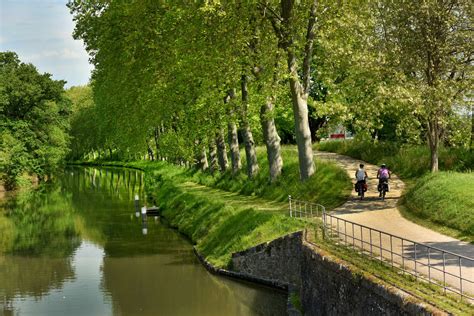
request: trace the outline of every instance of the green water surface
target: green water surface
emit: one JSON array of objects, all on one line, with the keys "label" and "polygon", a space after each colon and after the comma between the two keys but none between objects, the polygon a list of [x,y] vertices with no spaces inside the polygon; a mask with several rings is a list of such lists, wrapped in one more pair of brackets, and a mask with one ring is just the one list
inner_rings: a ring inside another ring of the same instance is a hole
[{"label": "green water surface", "polygon": [[207,272],[199,263],[193,253],[191,244],[178,233],[162,224],[158,218],[150,217],[143,223],[141,216],[136,217],[133,200],[136,194],[144,201],[143,175],[140,171],[124,169],[80,167],[70,167],[52,184],[35,191],[21,193],[3,202],[0,212],[0,315],[232,315],[284,315],[286,307],[286,294],[274,290],[213,275]]}]

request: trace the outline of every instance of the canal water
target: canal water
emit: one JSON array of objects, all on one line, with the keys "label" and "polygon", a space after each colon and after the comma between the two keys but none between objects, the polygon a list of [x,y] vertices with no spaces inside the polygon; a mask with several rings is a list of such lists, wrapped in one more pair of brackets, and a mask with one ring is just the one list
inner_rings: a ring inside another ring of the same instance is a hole
[{"label": "canal water", "polygon": [[153,217],[148,218],[145,232],[141,218],[136,216],[133,205],[133,198],[136,193],[143,199],[145,195],[143,187],[143,175],[140,171],[124,169],[81,167],[70,167],[55,183],[35,192],[22,193],[3,202],[0,211],[0,315],[229,315],[284,315],[286,310],[286,294],[267,288],[213,275],[207,272],[194,256],[190,242],[174,230],[169,228]]}]

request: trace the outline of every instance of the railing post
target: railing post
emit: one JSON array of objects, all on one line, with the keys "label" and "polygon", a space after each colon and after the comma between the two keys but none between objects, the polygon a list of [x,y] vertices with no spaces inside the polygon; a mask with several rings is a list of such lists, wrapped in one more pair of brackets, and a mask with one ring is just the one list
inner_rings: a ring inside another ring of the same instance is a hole
[{"label": "railing post", "polygon": [[417,249],[416,245],[418,244],[414,243],[414,262],[415,272],[415,276],[416,280],[418,279],[417,266]]},{"label": "railing post", "polygon": [[369,228],[369,234],[370,248],[370,252],[372,258],[373,256],[373,249],[372,234],[372,230],[373,229]]},{"label": "railing post", "polygon": [[381,261],[383,261],[383,257],[382,244],[382,233],[383,232],[379,231],[379,239],[380,253],[380,257]]},{"label": "railing post", "polygon": [[291,195],[288,195],[289,203],[289,209],[290,217],[292,217],[292,204]]},{"label": "railing post", "polygon": [[462,298],[463,296],[463,288],[462,279],[463,281],[462,276],[462,269],[461,260],[462,260],[460,256],[459,258],[459,267],[460,283],[460,293]]},{"label": "railing post", "polygon": [[402,238],[401,240],[402,256],[402,269],[405,270],[404,261],[405,257],[404,259],[404,243]]},{"label": "railing post", "polygon": [[392,236],[390,233],[390,247],[391,261],[392,269],[394,265],[393,258],[393,243]]},{"label": "railing post", "polygon": [[444,292],[446,295],[446,279],[445,262],[445,253],[444,251],[442,252],[443,256],[443,284]]},{"label": "railing post", "polygon": [[429,283],[431,283],[431,249],[432,248],[428,247],[428,275]]},{"label": "railing post", "polygon": [[324,211],[322,215],[323,229],[323,239],[327,238],[326,237],[326,214]]},{"label": "railing post", "polygon": [[355,226],[353,222],[352,223],[352,236],[353,250],[355,250],[355,228],[354,230]]}]

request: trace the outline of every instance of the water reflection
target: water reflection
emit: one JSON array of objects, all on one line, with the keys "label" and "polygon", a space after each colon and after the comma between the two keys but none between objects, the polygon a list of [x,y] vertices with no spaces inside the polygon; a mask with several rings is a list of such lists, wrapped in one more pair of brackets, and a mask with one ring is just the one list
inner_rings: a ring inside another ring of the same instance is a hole
[{"label": "water reflection", "polygon": [[141,216],[135,217],[134,197],[136,193],[142,202],[145,196],[143,175],[140,171],[109,168],[83,168],[76,167],[68,169],[56,185],[9,201],[0,213],[0,310],[4,313],[62,315],[105,315],[273,315],[284,314],[286,296],[275,291],[211,275],[197,262],[190,245],[179,233],[166,227],[152,217],[143,223]]}]

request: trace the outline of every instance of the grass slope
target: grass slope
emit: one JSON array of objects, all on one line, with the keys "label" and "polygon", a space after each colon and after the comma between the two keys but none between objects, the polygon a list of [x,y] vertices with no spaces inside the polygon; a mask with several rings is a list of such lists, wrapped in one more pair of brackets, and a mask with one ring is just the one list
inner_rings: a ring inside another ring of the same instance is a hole
[{"label": "grass slope", "polygon": [[296,147],[290,146],[286,146],[282,148],[282,156],[284,164],[281,177],[274,183],[269,183],[268,165],[265,148],[261,147],[256,148],[261,171],[253,179],[249,179],[245,173],[245,156],[243,152],[241,155],[242,159],[243,171],[236,175],[232,175],[230,170],[222,174],[216,173],[212,175],[200,171],[190,170],[187,175],[192,178],[192,181],[208,186],[249,196],[258,196],[270,200],[283,201],[287,201],[289,195],[297,199],[312,201],[323,205],[330,210],[340,205],[345,202],[350,194],[351,188],[351,182],[346,172],[332,163],[321,161],[316,161],[316,172],[312,177],[304,182],[300,181],[299,174],[299,168]]},{"label": "grass slope", "polygon": [[439,225],[443,225],[456,230],[460,232],[460,236],[473,242],[474,238],[474,173],[440,172],[436,174],[429,174],[419,179],[416,183],[407,193],[404,198],[404,204],[410,211],[418,217],[428,220]]}]

